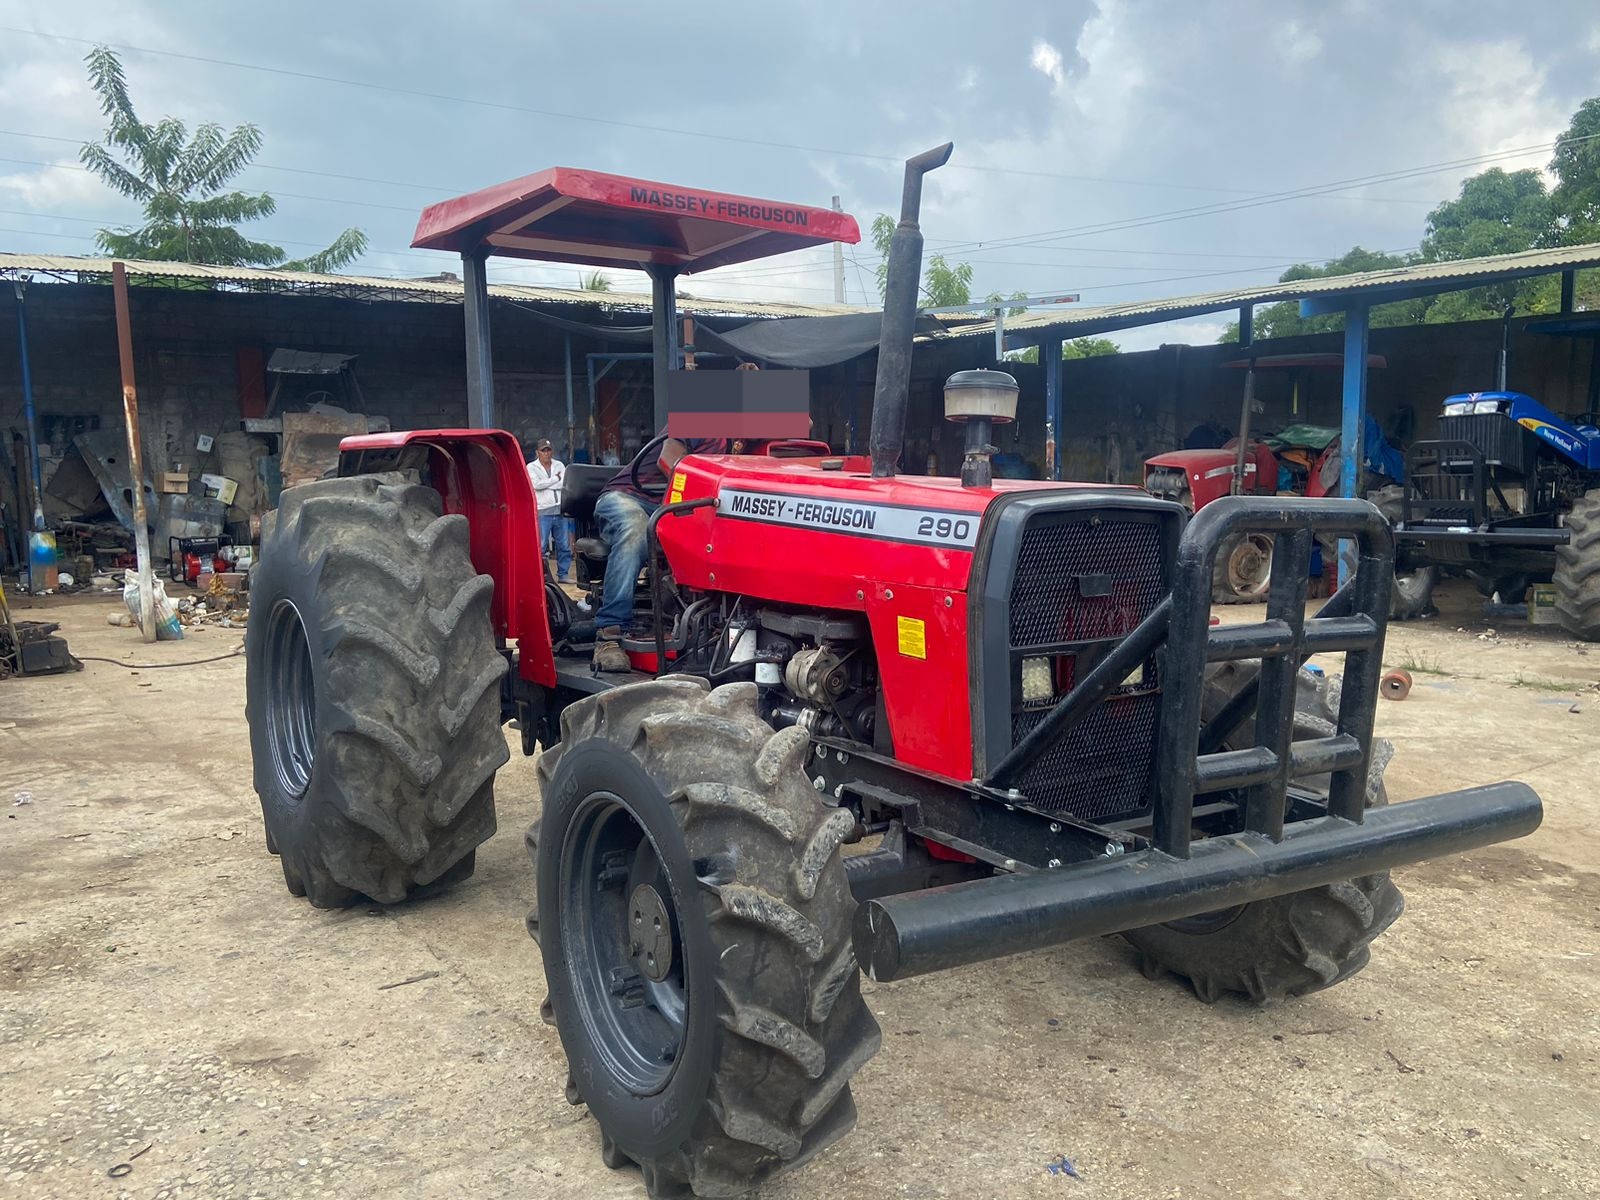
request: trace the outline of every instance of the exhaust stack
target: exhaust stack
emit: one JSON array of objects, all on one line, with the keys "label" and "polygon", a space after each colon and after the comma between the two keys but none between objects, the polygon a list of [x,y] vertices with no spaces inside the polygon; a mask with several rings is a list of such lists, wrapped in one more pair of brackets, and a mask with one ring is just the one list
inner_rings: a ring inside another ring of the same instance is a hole
[{"label": "exhaust stack", "polygon": [[920,281],[923,240],[918,222],[923,175],[947,163],[954,143],[946,143],[906,161],[901,215],[890,246],[872,414],[870,442],[873,478],[894,477],[903,446],[915,322]]}]

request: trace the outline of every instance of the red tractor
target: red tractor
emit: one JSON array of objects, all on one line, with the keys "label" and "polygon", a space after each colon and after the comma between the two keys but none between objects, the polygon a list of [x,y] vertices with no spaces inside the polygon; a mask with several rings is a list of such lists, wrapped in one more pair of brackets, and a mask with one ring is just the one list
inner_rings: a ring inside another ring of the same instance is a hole
[{"label": "red tractor", "polygon": [[[267,839],[292,893],[332,908],[365,896],[385,904],[465,879],[495,825],[493,790],[514,721],[524,754],[538,754],[543,813],[527,834],[538,903],[526,924],[539,944],[549,993],[540,1010],[566,1050],[568,1100],[590,1107],[608,1166],[639,1165],[651,1196],[735,1196],[820,1152],[855,1124],[850,1082],[880,1045],[858,978],[898,979],[1081,938],[1123,933],[1151,974],[1174,971],[1206,1001],[1228,992],[1263,1001],[1334,985],[1366,965],[1369,944],[1401,911],[1390,867],[1526,834],[1542,819],[1538,796],[1510,781],[1386,807],[1380,777],[1388,750],[1372,737],[1393,556],[1388,526],[1366,502],[1227,496],[1195,514],[1136,489],[992,480],[988,420],[1007,416],[1007,376],[963,372],[947,401],[969,425],[962,479],[898,476],[921,252],[917,221],[923,175],[948,160],[948,144],[909,161],[883,319],[869,456],[691,455],[679,462],[651,523],[633,675],[594,674],[587,646],[570,644],[541,569],[531,488],[514,438],[489,428],[418,431],[346,439],[338,477],[290,489],[265,525],[248,638],[248,716]],[[416,242],[460,249],[467,260],[470,394],[484,412],[487,320],[471,290],[488,250],[565,261],[645,264],[656,276],[657,384],[669,377],[672,273],[857,234],[828,211],[558,169],[431,208]],[[1242,532],[1273,538],[1275,585],[1263,622],[1208,629],[1212,567],[1221,545]],[[1316,616],[1304,615],[1304,581],[1313,538],[1335,534],[1360,544],[1358,573]],[[1307,655],[1344,653],[1342,691],[1310,689]]]},{"label": "red tractor", "polygon": [[[1284,492],[1316,498],[1333,494],[1339,481],[1339,440],[1336,431],[1305,425],[1293,426],[1268,444],[1249,435],[1254,405],[1254,377],[1258,371],[1283,371],[1293,374],[1293,411],[1300,412],[1299,374],[1308,369],[1341,368],[1342,354],[1312,353],[1248,357],[1221,365],[1246,370],[1240,426],[1243,433],[1217,448],[1196,448],[1165,452],[1146,459],[1144,487],[1152,494],[1183,504],[1192,514],[1218,498],[1229,495],[1277,495]],[[1218,557],[1212,601],[1223,604],[1264,602],[1271,585],[1272,539],[1261,533],[1245,533],[1229,540]],[[1322,543],[1325,560],[1331,564],[1337,549],[1329,543]],[[1368,355],[1368,368],[1386,366],[1383,356]]]}]

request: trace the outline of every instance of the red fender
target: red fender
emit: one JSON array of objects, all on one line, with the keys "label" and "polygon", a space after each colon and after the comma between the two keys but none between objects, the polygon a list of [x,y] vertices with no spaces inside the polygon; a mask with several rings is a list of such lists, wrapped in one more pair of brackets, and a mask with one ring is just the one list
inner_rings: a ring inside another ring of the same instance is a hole
[{"label": "red fender", "polygon": [[470,528],[470,553],[475,568],[495,580],[490,614],[497,639],[517,643],[519,675],[537,684],[553,687],[556,682],[538,534],[537,507],[519,444],[513,436],[501,430],[451,429],[360,435],[341,440],[340,477],[403,469],[425,469],[428,482],[442,494],[445,512],[466,515]]}]

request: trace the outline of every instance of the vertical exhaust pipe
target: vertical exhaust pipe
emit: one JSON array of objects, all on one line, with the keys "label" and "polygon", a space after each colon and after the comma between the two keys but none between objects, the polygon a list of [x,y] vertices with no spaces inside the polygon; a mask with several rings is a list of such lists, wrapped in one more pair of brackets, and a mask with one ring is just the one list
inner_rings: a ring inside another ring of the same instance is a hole
[{"label": "vertical exhaust pipe", "polygon": [[954,143],[946,143],[906,161],[901,214],[890,246],[871,424],[870,446],[873,478],[894,477],[903,446],[923,243],[919,220],[923,175],[947,163]]}]

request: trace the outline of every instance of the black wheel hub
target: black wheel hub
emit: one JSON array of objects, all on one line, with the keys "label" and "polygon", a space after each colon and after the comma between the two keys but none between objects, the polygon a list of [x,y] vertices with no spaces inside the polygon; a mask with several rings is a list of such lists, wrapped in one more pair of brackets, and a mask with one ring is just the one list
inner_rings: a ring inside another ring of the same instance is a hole
[{"label": "black wheel hub", "polygon": [[665,1086],[681,1053],[688,1025],[689,1002],[682,945],[671,885],[653,840],[623,799],[604,791],[586,797],[573,815],[562,850],[560,880],[562,900],[561,951],[567,960],[581,1021],[608,1074],[637,1096],[653,1095]]},{"label": "black wheel hub", "polygon": [[660,983],[668,977],[673,960],[671,916],[665,902],[651,885],[642,884],[634,889],[630,902],[631,946],[633,960],[642,974],[653,982]]}]

